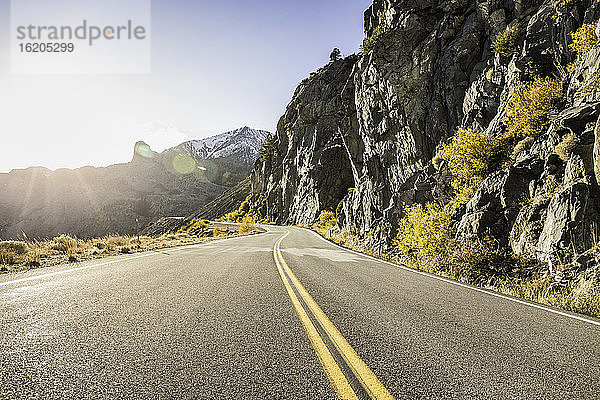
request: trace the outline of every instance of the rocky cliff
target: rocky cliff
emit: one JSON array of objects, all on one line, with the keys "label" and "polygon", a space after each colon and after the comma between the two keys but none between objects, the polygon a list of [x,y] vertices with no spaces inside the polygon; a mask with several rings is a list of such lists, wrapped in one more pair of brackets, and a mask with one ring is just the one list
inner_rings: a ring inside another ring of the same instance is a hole
[{"label": "rocky cliff", "polygon": [[[407,205],[434,201],[447,204],[455,193],[450,183],[453,177],[443,162],[435,168],[432,159],[460,128],[474,129],[492,137],[506,136],[509,108],[520,86],[545,77],[560,85],[560,94],[539,124],[539,133],[526,135],[511,147],[511,157],[484,178],[469,201],[456,209],[452,215],[454,231],[458,237],[491,237],[506,249],[551,263],[585,252],[596,241],[600,210],[598,180],[600,173],[600,49],[594,29],[600,16],[600,2],[587,0],[474,1],[470,0],[375,0],[364,16],[365,39],[363,53],[329,63],[300,84],[278,125],[273,149],[258,161],[251,175],[252,209],[262,216],[286,224],[313,222],[323,209],[338,210],[338,225],[367,239],[392,241]],[[572,34],[586,24],[589,49],[576,49]]]}]

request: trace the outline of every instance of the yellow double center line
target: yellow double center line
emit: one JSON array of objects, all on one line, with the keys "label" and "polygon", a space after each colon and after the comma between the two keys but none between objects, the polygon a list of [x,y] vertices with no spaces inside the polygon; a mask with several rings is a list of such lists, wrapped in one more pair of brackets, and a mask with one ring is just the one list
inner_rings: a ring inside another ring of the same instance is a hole
[{"label": "yellow double center line", "polygon": [[[273,251],[276,265],[281,278],[294,307],[317,354],[331,384],[339,399],[358,399],[356,392],[349,383],[340,366],[325,343],[324,339],[332,343],[335,349],[353,375],[371,399],[394,399],[375,375],[333,324],[297,278],[283,258],[280,247],[281,243],[288,235],[289,231],[275,243]],[[313,316],[320,329],[317,328],[311,319],[309,313]],[[298,297],[297,292],[306,305],[307,310]],[[326,337],[322,337],[319,330],[323,332]]]}]

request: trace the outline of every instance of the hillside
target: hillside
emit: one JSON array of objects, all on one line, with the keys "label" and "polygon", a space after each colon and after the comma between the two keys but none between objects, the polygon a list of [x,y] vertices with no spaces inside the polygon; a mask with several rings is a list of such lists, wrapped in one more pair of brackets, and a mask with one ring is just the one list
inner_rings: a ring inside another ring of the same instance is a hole
[{"label": "hillside", "polygon": [[53,171],[39,167],[11,171],[6,174],[0,174],[0,239],[14,239],[26,237],[30,239],[53,237],[64,233],[83,238],[97,237],[112,233],[131,234],[136,231],[136,217],[141,229],[149,223],[162,217],[185,216],[194,212],[217,197],[230,185],[234,185],[247,176],[261,142],[267,133],[246,127],[207,139],[187,142],[161,153],[153,152],[148,145],[142,142],[136,144],[132,161],[103,168],[85,167],[72,170],[64,169]]}]

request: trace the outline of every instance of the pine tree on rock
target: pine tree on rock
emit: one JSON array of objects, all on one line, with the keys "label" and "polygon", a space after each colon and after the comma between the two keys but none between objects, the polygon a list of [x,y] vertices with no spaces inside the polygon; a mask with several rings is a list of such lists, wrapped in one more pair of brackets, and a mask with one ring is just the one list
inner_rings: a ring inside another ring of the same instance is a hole
[{"label": "pine tree on rock", "polygon": [[330,53],[330,61],[332,62],[337,61],[341,59],[341,51],[338,49],[340,48],[334,48],[332,51],[331,55]]}]

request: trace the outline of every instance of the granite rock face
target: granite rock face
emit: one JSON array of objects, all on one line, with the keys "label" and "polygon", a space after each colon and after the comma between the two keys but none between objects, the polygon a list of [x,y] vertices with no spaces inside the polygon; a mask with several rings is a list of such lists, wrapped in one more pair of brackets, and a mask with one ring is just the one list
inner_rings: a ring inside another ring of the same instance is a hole
[{"label": "granite rock face", "polygon": [[[469,203],[455,211],[453,222],[457,237],[490,237],[512,252],[551,262],[568,258],[569,249],[579,253],[591,248],[600,212],[598,185],[600,174],[600,47],[597,43],[588,51],[577,56],[569,47],[572,33],[585,23],[594,23],[600,19],[600,2],[585,0],[562,7],[552,0],[497,1],[465,0],[375,0],[364,14],[365,34],[371,39],[366,52],[327,65],[301,83],[278,126],[273,159],[256,163],[251,180],[253,210],[279,223],[312,223],[323,209],[339,210],[338,225],[370,240],[391,242],[407,205],[432,201],[447,202],[453,195],[448,171],[432,168],[432,160],[442,144],[450,140],[459,127],[473,128],[497,137],[505,131],[506,109],[516,84],[540,76],[551,76],[563,82],[563,95],[549,115],[548,128],[520,147],[510,163],[486,178]],[[519,26],[512,53],[496,54],[490,48],[495,37],[509,26]],[[558,154],[557,146],[568,138],[574,143],[569,154]]]},{"label": "granite rock face", "polygon": [[309,224],[317,218],[321,210],[335,208],[351,186],[355,185],[349,155],[354,150],[358,155],[361,151],[356,132],[356,118],[352,83],[350,78],[353,74],[357,57],[350,57],[345,59],[333,62],[318,71],[300,84],[278,125],[274,153],[266,160],[258,160],[251,175],[252,191],[256,195],[255,207],[260,214],[280,223],[294,223]]}]

